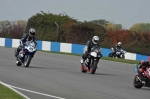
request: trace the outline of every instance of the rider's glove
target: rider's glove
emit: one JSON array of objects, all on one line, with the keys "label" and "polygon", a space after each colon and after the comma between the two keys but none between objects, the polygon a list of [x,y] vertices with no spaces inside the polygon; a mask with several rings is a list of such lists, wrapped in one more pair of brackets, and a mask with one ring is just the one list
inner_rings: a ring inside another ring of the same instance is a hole
[{"label": "rider's glove", "polygon": [[88,52],[87,50],[85,53],[86,55],[90,53]]}]

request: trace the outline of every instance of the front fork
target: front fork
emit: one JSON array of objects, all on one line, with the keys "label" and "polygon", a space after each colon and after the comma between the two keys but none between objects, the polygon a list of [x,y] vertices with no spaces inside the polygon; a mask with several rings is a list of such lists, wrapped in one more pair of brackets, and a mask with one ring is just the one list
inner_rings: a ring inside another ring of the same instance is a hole
[{"label": "front fork", "polygon": [[[97,65],[98,63],[100,59],[101,58],[94,58],[94,56],[91,60],[90,65],[94,65],[94,61],[97,61]],[[89,65],[89,67],[90,67],[90,66]]]}]

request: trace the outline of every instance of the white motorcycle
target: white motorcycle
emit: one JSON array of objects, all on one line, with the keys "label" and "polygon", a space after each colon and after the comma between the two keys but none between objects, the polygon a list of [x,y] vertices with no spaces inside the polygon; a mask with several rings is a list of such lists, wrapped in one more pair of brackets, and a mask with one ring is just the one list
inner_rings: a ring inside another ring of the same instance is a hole
[{"label": "white motorcycle", "polygon": [[18,66],[25,65],[23,66],[28,67],[32,59],[33,55],[37,50],[37,43],[36,43],[33,41],[27,41],[25,44],[25,45],[19,53],[17,57],[16,58],[16,65]]},{"label": "white motorcycle", "polygon": [[117,50],[113,55],[114,49],[115,48],[111,48],[111,52],[112,51],[108,56],[109,57],[116,58],[120,58],[125,59],[125,55],[126,51],[122,49],[117,49]]},{"label": "white motorcycle", "polygon": [[81,63],[81,71],[84,73],[88,72],[92,74],[95,74],[97,67],[99,61],[102,56],[101,52],[101,48],[97,47],[93,47],[95,48],[92,48],[90,53],[89,53],[87,57],[84,61],[85,62]]}]

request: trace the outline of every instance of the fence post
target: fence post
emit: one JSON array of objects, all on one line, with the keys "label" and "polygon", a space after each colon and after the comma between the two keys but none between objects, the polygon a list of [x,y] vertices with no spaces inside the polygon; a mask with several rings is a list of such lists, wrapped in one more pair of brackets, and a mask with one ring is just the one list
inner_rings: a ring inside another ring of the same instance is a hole
[{"label": "fence post", "polygon": [[59,33],[58,35],[59,30],[59,26],[56,21],[55,23],[57,27],[56,37],[56,41],[58,41],[58,37]]}]

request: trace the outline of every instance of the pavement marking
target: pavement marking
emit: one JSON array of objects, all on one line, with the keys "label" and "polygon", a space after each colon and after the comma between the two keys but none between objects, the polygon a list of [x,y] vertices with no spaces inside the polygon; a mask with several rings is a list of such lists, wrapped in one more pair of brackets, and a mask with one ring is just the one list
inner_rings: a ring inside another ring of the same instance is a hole
[{"label": "pavement marking", "polygon": [[[64,98],[56,96],[51,95],[38,92],[25,89],[17,87],[10,85],[7,84],[0,81],[0,83],[1,83],[10,88],[13,90],[13,88],[16,88],[14,90],[17,89],[29,92],[39,94],[41,95],[50,97],[58,99],[67,99],[65,98]],[[25,99],[30,99],[30,98],[24,95],[18,91],[16,92],[24,96],[25,97],[27,98]]]},{"label": "pavement marking", "polygon": [[30,98],[18,91],[13,88],[7,84],[4,83],[0,81],[1,84],[9,88],[22,96],[27,99],[31,99]]}]

